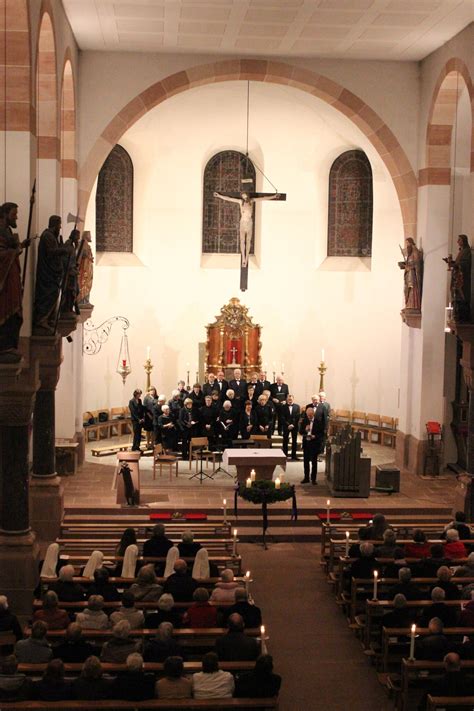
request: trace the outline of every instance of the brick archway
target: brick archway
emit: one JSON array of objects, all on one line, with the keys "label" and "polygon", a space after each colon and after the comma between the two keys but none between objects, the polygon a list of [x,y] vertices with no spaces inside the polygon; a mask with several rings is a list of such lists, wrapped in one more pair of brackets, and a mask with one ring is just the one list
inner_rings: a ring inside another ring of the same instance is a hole
[{"label": "brick archway", "polygon": [[474,94],[472,81],[468,69],[462,60],[453,57],[446,64],[441,71],[433,92],[427,127],[426,140],[425,165],[419,172],[419,186],[432,185],[450,185],[451,179],[451,145],[452,133],[456,115],[456,108],[460,92],[464,86],[469,94],[472,110],[471,167],[471,173],[474,169]]},{"label": "brick archway", "polygon": [[358,126],[374,146],[390,172],[398,195],[406,236],[416,235],[416,223],[417,180],[407,156],[393,133],[380,116],[356,95],[330,79],[311,71],[279,62],[248,59],[236,59],[197,66],[173,74],[150,86],[131,101],[111,120],[95,143],[80,170],[79,210],[85,211],[91,190],[100,168],[111,149],[134,123],[151,109],[172,96],[198,86],[224,81],[247,80],[275,83],[295,87],[325,101],[340,111]]},{"label": "brick archway", "polygon": [[61,93],[60,119],[61,139],[61,177],[77,178],[77,166],[75,145],[76,135],[76,116],[74,79],[71,59],[69,50],[68,50],[63,69]]},{"label": "brick archway", "polygon": [[0,131],[32,131],[31,120],[32,113],[31,106],[31,71],[30,32],[28,8],[25,0],[18,0],[14,3],[3,0],[2,17],[2,24],[6,24],[0,31],[4,49],[0,54],[0,83],[2,87],[7,86],[9,90],[1,102],[2,106],[0,113]]}]

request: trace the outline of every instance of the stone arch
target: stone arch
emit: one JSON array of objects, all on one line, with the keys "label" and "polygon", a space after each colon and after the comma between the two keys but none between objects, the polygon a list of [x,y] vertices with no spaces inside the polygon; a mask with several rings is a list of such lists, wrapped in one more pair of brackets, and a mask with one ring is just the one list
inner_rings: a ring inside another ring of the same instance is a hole
[{"label": "stone arch", "polygon": [[471,103],[473,120],[473,137],[471,141],[471,173],[474,169],[474,95],[472,81],[468,69],[463,61],[458,58],[451,58],[445,65],[440,73],[433,92],[427,127],[426,136],[425,166],[419,173],[419,186],[430,185],[449,185],[451,181],[451,143],[458,99],[463,85],[467,89]]},{"label": "stone arch", "polygon": [[407,156],[393,133],[380,116],[359,97],[327,77],[305,69],[274,61],[247,59],[236,59],[196,66],[173,74],[150,86],[133,99],[111,120],[95,143],[80,170],[80,210],[85,211],[91,190],[99,170],[107,155],[127,129],[151,109],[167,99],[190,88],[215,82],[240,80],[263,81],[291,86],[311,94],[329,103],[353,121],[372,143],[390,172],[398,195],[406,235],[411,236],[416,233],[416,214],[417,180]]},{"label": "stone arch", "polygon": [[60,125],[61,137],[60,146],[61,168],[61,177],[73,178],[77,178],[76,143],[76,115],[75,92],[74,77],[70,52],[68,49],[63,68],[61,90],[60,119]]}]

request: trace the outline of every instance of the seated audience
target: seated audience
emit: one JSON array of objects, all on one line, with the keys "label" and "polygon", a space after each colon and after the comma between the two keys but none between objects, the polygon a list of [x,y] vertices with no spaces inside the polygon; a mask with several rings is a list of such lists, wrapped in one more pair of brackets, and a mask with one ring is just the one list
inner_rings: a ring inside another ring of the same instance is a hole
[{"label": "seated audience", "polygon": [[65,680],[64,665],[61,659],[52,659],[48,664],[41,680],[34,684],[34,695],[38,700],[45,701],[57,701],[68,700],[72,698],[72,686],[71,682]]},{"label": "seated audience", "polygon": [[144,626],[144,614],[142,610],[136,608],[134,593],[130,590],[125,590],[122,595],[122,600],[121,607],[110,615],[110,621],[113,625],[124,619],[128,621],[132,629],[140,628]]},{"label": "seated audience", "polygon": [[[118,544],[117,545],[115,551],[115,555],[119,557],[124,557],[125,553],[127,549],[130,545],[137,545],[137,541],[136,534],[134,528],[130,527],[125,529]],[[121,573],[121,567],[120,571],[115,573],[119,577]],[[121,565],[119,561],[117,568]]]},{"label": "seated audience", "polygon": [[182,627],[182,615],[178,610],[174,608],[175,601],[172,595],[168,593],[164,593],[159,599],[157,604],[158,610],[150,613],[146,615],[144,625],[146,628],[157,629],[162,622],[170,622],[175,628]]},{"label": "seated audience", "polygon": [[455,626],[457,618],[457,613],[456,608],[445,605],[446,593],[441,587],[434,587],[431,592],[432,605],[423,608],[419,622],[420,627],[427,627],[431,618],[435,617],[440,619],[445,627]]},{"label": "seated audience", "polygon": [[446,541],[444,548],[445,555],[448,559],[452,560],[456,560],[461,559],[467,557],[467,551],[464,545],[460,540],[458,531],[453,528],[446,531]]},{"label": "seated audience", "polygon": [[32,689],[32,682],[26,675],[18,672],[18,661],[15,655],[9,655],[3,659],[1,663],[0,684],[0,702],[5,701],[21,701],[31,699]]},{"label": "seated audience", "polygon": [[430,549],[430,557],[422,560],[417,564],[415,569],[417,577],[436,577],[439,568],[444,565],[449,565],[450,561],[445,556],[444,548],[443,544],[433,544]]},{"label": "seated audience", "polygon": [[369,530],[367,526],[364,526],[358,529],[358,542],[355,542],[350,545],[348,557],[351,558],[358,558],[361,556],[360,547],[361,543],[369,539]]},{"label": "seated audience", "polygon": [[176,602],[186,602],[191,601],[194,591],[198,587],[198,583],[189,575],[187,565],[185,561],[181,559],[177,559],[174,565],[174,573],[168,577],[165,583],[164,591],[171,594]]},{"label": "seated audience", "polygon": [[129,590],[133,593],[135,600],[144,602],[147,601],[158,601],[163,592],[163,587],[158,584],[153,564],[149,564],[144,566],[139,570],[136,583],[132,584]]},{"label": "seated audience", "polygon": [[210,575],[210,565],[208,552],[205,548],[201,548],[197,553],[194,562],[192,570],[192,575],[193,579],[198,580],[204,580],[209,579]]},{"label": "seated audience", "polygon": [[56,578],[58,573],[59,567],[58,560],[59,562],[59,553],[60,549],[59,544],[55,543],[51,543],[48,547],[46,554],[41,566],[40,571],[40,578]]},{"label": "seated audience", "polygon": [[193,592],[193,603],[188,609],[183,618],[183,624],[187,627],[200,627],[204,628],[217,626],[217,608],[209,603],[209,594],[206,588],[200,587]]},{"label": "seated audience", "polygon": [[471,599],[464,607],[461,612],[459,620],[459,627],[474,627],[474,596],[471,594]]},{"label": "seated audience", "polygon": [[70,623],[66,631],[66,638],[64,642],[53,648],[54,658],[59,658],[65,663],[83,663],[89,657],[97,653],[97,649],[83,638],[81,626],[75,622]]},{"label": "seated audience", "polygon": [[[433,681],[419,706],[419,711],[424,711],[427,707],[427,696],[430,695],[437,697],[445,697],[468,696],[473,695],[474,686],[473,679],[468,677],[461,666],[461,661],[459,655],[453,651],[444,656],[444,675],[440,680]],[[459,707],[449,707],[454,711]],[[458,708],[466,708],[461,706]]]},{"label": "seated audience", "polygon": [[115,624],[112,630],[112,635],[111,639],[105,642],[102,648],[100,658],[102,662],[121,663],[125,662],[129,654],[139,651],[140,647],[140,642],[130,638],[130,625],[125,619]]},{"label": "seated audience", "polygon": [[389,525],[386,520],[385,516],[379,513],[376,513],[373,518],[372,523],[368,527],[368,540],[383,540],[383,535],[386,529],[388,529]]},{"label": "seated audience", "polygon": [[84,629],[96,629],[101,630],[110,628],[110,621],[107,615],[103,610],[104,604],[104,599],[99,595],[91,595],[88,600],[86,609],[82,612],[76,613],[76,622]]},{"label": "seated audience", "polygon": [[427,540],[424,532],[417,528],[414,532],[412,541],[405,544],[405,555],[409,558],[426,558],[430,556],[431,547]]},{"label": "seated audience", "polygon": [[96,570],[101,568],[103,564],[104,554],[100,551],[94,550],[91,555],[82,572],[82,577],[92,579]]},{"label": "seated audience", "polygon": [[474,552],[471,552],[467,557],[467,561],[460,566],[456,571],[456,577],[474,577]]},{"label": "seated audience", "polygon": [[121,571],[121,576],[125,578],[135,578],[137,570],[138,562],[137,564],[138,556],[138,547],[136,544],[132,544],[126,548],[123,560]]},{"label": "seated audience", "polygon": [[126,663],[127,670],[117,676],[112,689],[112,696],[117,699],[135,701],[141,701],[154,698],[155,692],[155,678],[154,674],[145,672],[143,668],[143,657],[138,653],[133,653],[127,656]]},{"label": "seated audience", "polygon": [[398,548],[394,550],[393,560],[389,562],[384,564],[383,569],[383,577],[390,578],[398,578],[400,569],[404,567],[409,567],[406,561],[405,552],[401,549]]},{"label": "seated audience", "polygon": [[235,613],[229,616],[228,623],[228,632],[224,635],[216,640],[216,652],[220,661],[251,661],[256,659],[259,654],[259,643],[255,638],[249,636],[244,633],[244,623],[242,617]]},{"label": "seated audience", "polygon": [[399,583],[392,587],[391,594],[394,596],[399,593],[403,594],[408,601],[411,601],[423,599],[423,594],[416,584],[411,581],[412,575],[411,571],[408,567],[400,568],[399,575]]},{"label": "seated audience", "polygon": [[443,589],[446,595],[446,600],[455,600],[459,599],[460,595],[459,589],[456,584],[452,582],[452,572],[449,567],[445,566],[441,566],[437,571],[437,575],[438,581],[433,587],[438,587]]},{"label": "seated audience", "polygon": [[44,596],[43,607],[35,611],[33,618],[35,620],[43,620],[47,625],[49,630],[53,630],[66,629],[70,622],[69,614],[64,610],[59,608],[58,603],[58,595],[52,590],[48,590]]},{"label": "seated audience", "polygon": [[89,595],[101,595],[104,599],[105,602],[115,602],[121,599],[120,594],[115,586],[109,582],[110,574],[107,568],[103,567],[94,570],[94,582],[88,587]]},{"label": "seated audience", "polygon": [[165,536],[165,526],[160,523],[153,527],[151,536],[143,545],[143,557],[166,557],[169,549],[173,547],[173,542]]},{"label": "seated audience", "polygon": [[183,651],[173,636],[173,625],[168,622],[162,622],[158,628],[155,637],[150,639],[145,643],[144,654],[145,661],[150,662],[156,662],[163,663],[168,656],[178,656],[183,657]]},{"label": "seated audience", "polygon": [[438,618],[434,617],[428,623],[429,635],[418,637],[415,644],[415,658],[420,660],[441,661],[449,651],[449,644],[448,639],[444,634],[444,629],[442,621]]},{"label": "seated audience", "polygon": [[164,660],[164,672],[165,676],[157,681],[155,687],[155,694],[157,698],[166,699],[180,699],[191,698],[192,694],[192,681],[184,675],[183,659],[178,656],[170,656]]},{"label": "seated audience", "polygon": [[0,595],[0,632],[12,632],[15,637],[18,640],[22,638],[22,629],[17,617],[10,611],[9,607],[8,598],[4,595]]},{"label": "seated audience", "polygon": [[89,656],[84,662],[80,676],[72,682],[72,698],[79,700],[103,700],[111,698],[112,686],[112,680],[104,678],[102,665],[97,656]]},{"label": "seated audience", "polygon": [[202,657],[202,672],[194,673],[192,682],[193,697],[197,699],[224,698],[232,697],[234,691],[235,685],[234,679],[231,673],[219,669],[219,663],[217,655],[213,652],[209,652]]},{"label": "seated audience", "polygon": [[222,609],[221,612],[222,613],[225,623],[231,614],[237,613],[243,618],[245,628],[254,628],[259,627],[262,623],[262,617],[260,608],[254,604],[248,603],[248,596],[245,588],[240,587],[235,589],[235,603],[231,607]]},{"label": "seated audience", "polygon": [[273,673],[273,656],[266,654],[258,657],[253,671],[239,675],[236,681],[235,691],[234,696],[238,698],[270,698],[278,695],[281,685],[281,676]]},{"label": "seated audience", "polygon": [[52,657],[52,649],[46,638],[47,632],[47,625],[42,621],[35,621],[32,626],[30,637],[18,641],[15,646],[14,652],[19,663],[26,663],[30,664],[39,663],[47,663]]},{"label": "seated audience", "polygon": [[199,550],[201,549],[201,544],[194,541],[194,533],[188,530],[183,532],[181,538],[182,538],[181,542],[177,545],[179,552],[180,558],[194,558]]},{"label": "seated audience", "polygon": [[60,602],[76,602],[84,600],[85,596],[83,588],[77,583],[73,579],[75,572],[73,565],[66,565],[59,570],[58,580],[49,588],[55,591]]},{"label": "seated audience", "polygon": [[374,545],[367,541],[360,544],[360,557],[353,562],[349,567],[347,574],[350,582],[351,577],[364,579],[373,577],[373,571],[380,568],[380,566],[375,559],[374,554]]},{"label": "seated audience", "polygon": [[383,532],[383,541],[382,545],[376,547],[375,556],[379,558],[391,558],[395,556],[395,552],[401,551],[401,547],[396,545],[396,533],[392,529],[388,528]]},{"label": "seated audience", "polygon": [[221,575],[221,580],[217,582],[211,595],[211,601],[218,603],[235,603],[235,591],[240,585],[236,580],[235,582],[233,571],[230,569],[224,569]]},{"label": "seated audience", "polygon": [[407,599],[403,594],[399,593],[393,597],[393,609],[383,615],[381,622],[381,626],[387,628],[401,628],[408,627],[412,622],[413,615],[407,605]]},{"label": "seated audience", "polygon": [[446,538],[447,531],[451,529],[456,529],[460,537],[458,538],[462,541],[471,539],[471,531],[470,527],[466,522],[466,515],[463,511],[459,511],[455,513],[455,519],[448,524],[445,528],[441,537]]}]

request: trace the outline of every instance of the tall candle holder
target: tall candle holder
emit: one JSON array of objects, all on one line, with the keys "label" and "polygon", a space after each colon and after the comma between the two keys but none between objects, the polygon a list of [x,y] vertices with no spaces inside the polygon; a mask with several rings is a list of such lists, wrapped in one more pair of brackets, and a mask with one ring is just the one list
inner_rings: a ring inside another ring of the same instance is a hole
[{"label": "tall candle holder", "polygon": [[151,370],[152,372],[154,366],[153,365],[149,356],[145,361],[144,365],[144,369],[146,373],[146,387],[147,391],[150,387],[151,383]]},{"label": "tall candle holder", "polygon": [[196,377],[195,382],[198,383],[199,381],[199,373],[200,372],[196,371]]},{"label": "tall candle holder", "polygon": [[190,389],[190,380],[189,378],[190,372],[188,368],[187,373],[186,385],[188,392]]},{"label": "tall candle holder", "polygon": [[319,390],[320,392],[325,390],[324,389],[324,376],[327,370],[326,364],[322,359],[321,361],[318,370],[320,375]]}]

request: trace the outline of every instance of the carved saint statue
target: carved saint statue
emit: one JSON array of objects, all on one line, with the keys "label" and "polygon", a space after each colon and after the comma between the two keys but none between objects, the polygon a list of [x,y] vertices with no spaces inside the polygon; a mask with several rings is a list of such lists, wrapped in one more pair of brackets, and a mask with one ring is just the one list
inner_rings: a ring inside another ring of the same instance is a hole
[{"label": "carved saint statue", "polygon": [[402,251],[405,260],[398,263],[400,268],[404,270],[404,286],[405,308],[417,311],[421,311],[422,289],[423,265],[423,255],[422,250],[418,249],[412,237],[405,239],[405,247]]},{"label": "carved saint statue", "polygon": [[454,320],[460,322],[468,322],[470,318],[471,286],[472,251],[466,235],[460,234],[457,241],[459,249],[457,256],[454,260],[450,253],[447,257],[442,259],[448,264],[448,270],[451,271],[451,280],[450,289]]},{"label": "carved saint statue", "polygon": [[239,204],[241,217],[240,220],[240,249],[242,260],[242,267],[247,267],[250,253],[253,225],[253,206],[255,202],[266,200],[271,200],[279,198],[278,192],[272,195],[260,197],[250,197],[248,193],[244,192],[241,193],[241,198],[235,198],[222,195],[218,192],[214,192],[214,196],[225,201]]},{"label": "carved saint statue", "polygon": [[68,252],[63,256],[64,276],[64,289],[60,309],[62,316],[70,315],[76,313],[77,309],[78,286],[77,253],[77,247],[80,235],[79,230],[73,228],[68,239],[64,245]]},{"label": "carved saint statue", "polygon": [[59,299],[64,276],[64,260],[69,254],[69,249],[60,242],[61,217],[54,215],[49,218],[48,228],[41,234],[38,251],[36,275],[35,294],[33,320],[34,335],[53,335],[55,331],[58,306]]},{"label": "carved saint statue", "polygon": [[84,231],[82,237],[82,247],[79,258],[79,293],[78,300],[79,304],[88,304],[93,281],[93,267],[94,259],[91,247],[90,248],[91,238],[90,231]]}]

